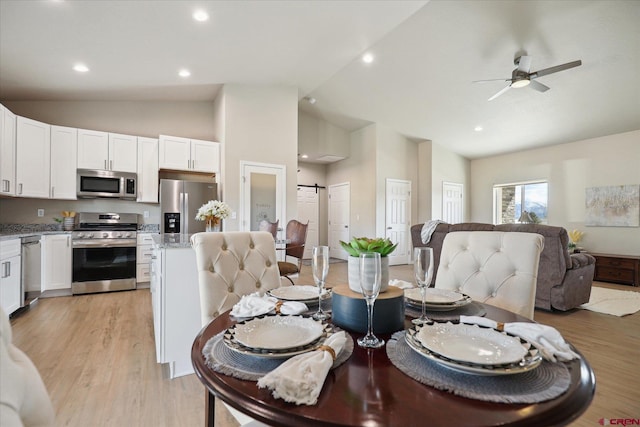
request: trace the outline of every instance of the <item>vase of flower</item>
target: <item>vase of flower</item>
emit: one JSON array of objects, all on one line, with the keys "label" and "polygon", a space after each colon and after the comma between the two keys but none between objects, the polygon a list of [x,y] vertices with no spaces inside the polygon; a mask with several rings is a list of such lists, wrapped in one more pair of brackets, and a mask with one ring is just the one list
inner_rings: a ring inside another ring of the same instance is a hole
[{"label": "vase of flower", "polygon": [[216,200],[211,200],[200,207],[195,218],[196,220],[205,221],[205,229],[207,232],[214,231],[220,231],[221,225],[221,221],[230,215],[231,211],[228,205],[224,202]]},{"label": "vase of flower", "polygon": [[219,218],[213,217],[210,218],[206,220],[205,230],[208,232],[219,232],[220,230],[220,222]]}]

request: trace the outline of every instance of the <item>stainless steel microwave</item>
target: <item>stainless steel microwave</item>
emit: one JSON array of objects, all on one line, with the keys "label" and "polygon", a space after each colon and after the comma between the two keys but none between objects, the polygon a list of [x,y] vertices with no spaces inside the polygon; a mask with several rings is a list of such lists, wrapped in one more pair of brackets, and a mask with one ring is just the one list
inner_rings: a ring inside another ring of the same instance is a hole
[{"label": "stainless steel microwave", "polygon": [[77,169],[77,194],[78,198],[117,198],[122,199],[135,200],[137,196],[137,174],[133,173],[119,172],[100,170]]}]

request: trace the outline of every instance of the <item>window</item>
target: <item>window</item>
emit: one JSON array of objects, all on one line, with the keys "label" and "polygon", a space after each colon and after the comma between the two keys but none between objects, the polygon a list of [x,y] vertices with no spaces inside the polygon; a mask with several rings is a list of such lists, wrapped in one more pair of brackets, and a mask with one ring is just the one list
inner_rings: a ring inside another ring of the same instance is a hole
[{"label": "window", "polygon": [[498,185],[494,186],[494,224],[517,223],[547,223],[548,213],[548,182],[527,182],[529,183],[510,184]]}]

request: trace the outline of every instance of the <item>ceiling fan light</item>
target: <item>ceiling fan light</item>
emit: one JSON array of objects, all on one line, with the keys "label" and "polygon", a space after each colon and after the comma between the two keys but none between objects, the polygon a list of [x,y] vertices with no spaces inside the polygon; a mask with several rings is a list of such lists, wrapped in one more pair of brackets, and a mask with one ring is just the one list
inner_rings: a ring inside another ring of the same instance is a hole
[{"label": "ceiling fan light", "polygon": [[528,79],[521,79],[513,82],[511,85],[512,88],[522,88],[527,86],[530,84],[530,80]]}]

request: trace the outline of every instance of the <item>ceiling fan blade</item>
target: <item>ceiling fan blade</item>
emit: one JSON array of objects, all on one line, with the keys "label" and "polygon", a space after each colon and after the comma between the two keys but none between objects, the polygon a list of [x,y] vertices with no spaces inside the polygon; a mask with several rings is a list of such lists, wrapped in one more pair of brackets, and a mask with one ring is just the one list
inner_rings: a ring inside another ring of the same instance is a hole
[{"label": "ceiling fan blade", "polygon": [[495,99],[504,93],[511,88],[511,86],[510,84],[504,88],[494,95],[487,100],[490,101],[491,101]]},{"label": "ceiling fan blade", "polygon": [[534,80],[530,80],[530,82],[529,86],[533,89],[540,92],[545,92],[550,89],[549,87],[539,82]]},{"label": "ceiling fan blade", "polygon": [[504,78],[500,79],[496,79],[480,80],[472,81],[472,83],[481,83],[497,81],[511,81],[511,79],[507,79]]},{"label": "ceiling fan blade", "polygon": [[575,61],[560,65],[540,70],[531,73],[530,76],[531,79],[537,78],[543,76],[561,71],[576,67],[582,65],[581,60]]},{"label": "ceiling fan blade", "polygon": [[530,72],[531,63],[532,57],[530,56],[521,56],[519,60],[518,66],[518,70],[521,71],[528,73]]}]

